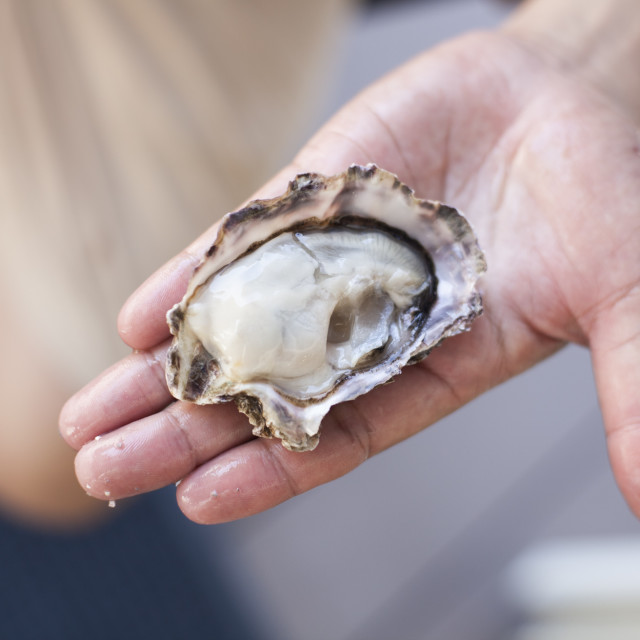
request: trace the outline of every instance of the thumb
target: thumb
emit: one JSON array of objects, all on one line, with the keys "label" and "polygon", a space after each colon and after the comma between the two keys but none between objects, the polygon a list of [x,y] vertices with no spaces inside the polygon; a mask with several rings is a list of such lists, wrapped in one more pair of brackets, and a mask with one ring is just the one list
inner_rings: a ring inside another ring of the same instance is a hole
[{"label": "thumb", "polygon": [[610,461],[618,484],[630,507],[636,515],[640,518],[640,284],[599,316],[591,334],[591,343],[594,372],[606,430]]}]

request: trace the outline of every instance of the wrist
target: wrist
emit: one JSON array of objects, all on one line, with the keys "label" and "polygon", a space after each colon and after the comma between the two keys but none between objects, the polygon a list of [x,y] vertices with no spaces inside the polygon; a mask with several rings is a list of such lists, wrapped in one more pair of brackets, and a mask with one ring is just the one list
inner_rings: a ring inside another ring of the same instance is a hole
[{"label": "wrist", "polygon": [[640,74],[637,69],[640,58],[640,6],[636,0],[529,0],[520,7],[503,26],[503,30],[524,43],[565,71],[579,76],[619,104],[636,122],[640,122]]}]

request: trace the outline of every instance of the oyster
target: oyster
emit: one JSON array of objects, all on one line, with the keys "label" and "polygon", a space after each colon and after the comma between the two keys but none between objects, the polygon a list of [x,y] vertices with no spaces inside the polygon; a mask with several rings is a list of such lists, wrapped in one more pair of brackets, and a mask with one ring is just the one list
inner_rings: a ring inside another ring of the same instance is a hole
[{"label": "oyster", "polygon": [[487,266],[468,222],[458,211],[441,203],[420,200],[392,174],[373,165],[353,166],[341,174],[329,178],[316,174],[298,174],[282,197],[254,202],[224,218],[215,242],[195,271],[183,300],[166,315],[174,339],[168,353],[166,372],[169,389],[176,398],[202,404],[233,400],[254,426],[254,435],[280,438],[285,447],[302,452],[316,447],[321,420],[334,404],[355,398],[397,375],[403,366],[420,360],[445,338],[467,329],[483,307],[475,284]]}]

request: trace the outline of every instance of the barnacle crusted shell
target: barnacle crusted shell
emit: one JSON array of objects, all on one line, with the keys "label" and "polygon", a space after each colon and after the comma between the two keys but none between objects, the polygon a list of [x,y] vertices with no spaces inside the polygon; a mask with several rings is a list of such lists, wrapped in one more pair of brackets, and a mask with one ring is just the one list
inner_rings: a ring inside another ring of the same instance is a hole
[{"label": "barnacle crusted shell", "polygon": [[232,400],[251,420],[256,435],[281,438],[285,447],[302,452],[316,447],[320,422],[334,404],[352,399],[395,377],[404,365],[419,361],[445,338],[467,329],[483,309],[476,282],[487,266],[469,223],[456,209],[437,202],[420,200],[392,174],[373,165],[353,166],[343,173],[328,178],[317,174],[299,174],[281,197],[253,202],[223,219],[215,242],[195,271],[183,300],[169,311],[167,318],[174,340],[167,357],[167,382],[174,397],[204,405]]}]

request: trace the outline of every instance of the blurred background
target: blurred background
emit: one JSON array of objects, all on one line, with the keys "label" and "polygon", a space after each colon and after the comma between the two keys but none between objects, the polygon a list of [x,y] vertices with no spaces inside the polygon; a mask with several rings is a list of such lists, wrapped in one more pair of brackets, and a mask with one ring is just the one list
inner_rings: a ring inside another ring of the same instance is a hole
[{"label": "blurred background", "polygon": [[55,432],[57,408],[63,399],[124,352],[114,331],[117,308],[140,281],[213,221],[211,213],[231,210],[277,170],[322,122],[363,87],[418,52],[465,31],[499,25],[512,6],[496,0],[432,0],[354,4],[333,0],[322,2],[131,2],[1,0],[0,29],[0,222],[0,290],[4,303],[2,348],[12,364],[1,375],[4,412],[0,433],[0,638],[154,638],[203,637],[278,640],[572,640],[625,640],[640,637],[640,530],[615,487],[608,463],[588,351],[572,346],[341,479],[255,517],[211,528],[188,523],[175,506],[173,487],[111,509],[82,495],[72,475],[72,456]]}]

